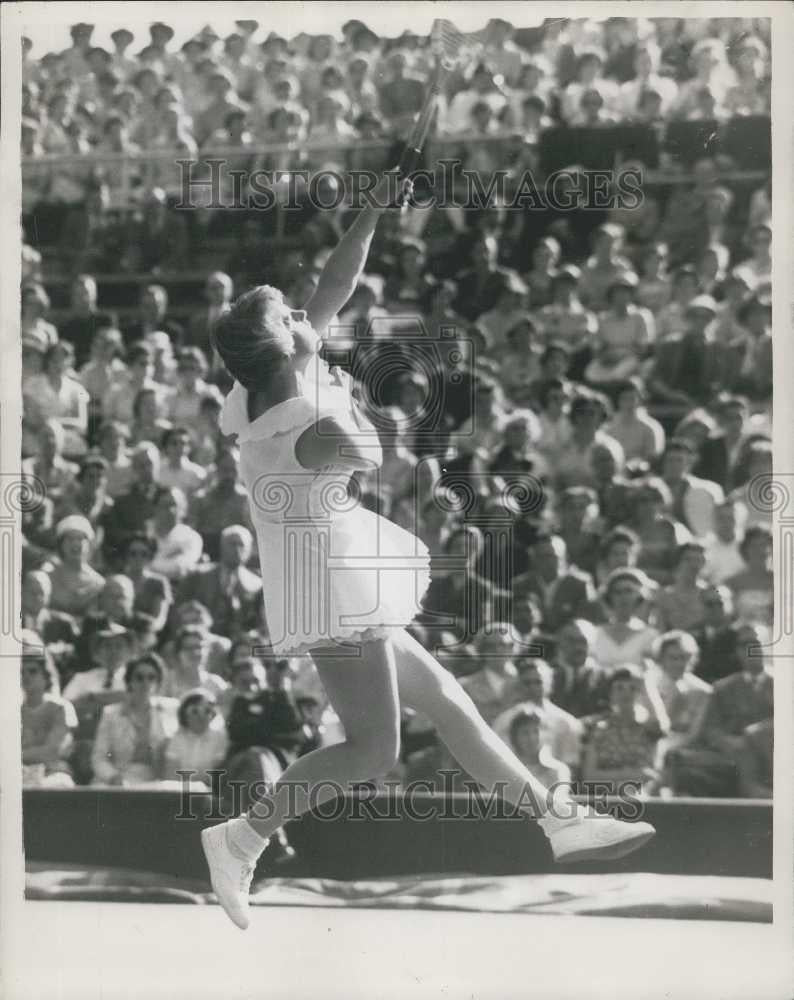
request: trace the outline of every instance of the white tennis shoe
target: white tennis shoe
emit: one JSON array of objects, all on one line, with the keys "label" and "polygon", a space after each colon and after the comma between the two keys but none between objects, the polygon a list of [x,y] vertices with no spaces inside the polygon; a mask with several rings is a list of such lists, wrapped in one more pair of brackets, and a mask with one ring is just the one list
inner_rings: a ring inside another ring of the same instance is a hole
[{"label": "white tennis shoe", "polygon": [[212,888],[220,904],[228,916],[237,927],[244,930],[249,926],[249,894],[255,866],[252,862],[237,857],[229,848],[226,835],[226,823],[203,829],[201,833],[202,844],[210,873]]},{"label": "white tennis shoe", "polygon": [[655,836],[655,828],[647,822],[628,823],[589,811],[568,820],[547,820],[544,826],[551,846],[555,862],[568,863],[617,860],[639,849]]}]

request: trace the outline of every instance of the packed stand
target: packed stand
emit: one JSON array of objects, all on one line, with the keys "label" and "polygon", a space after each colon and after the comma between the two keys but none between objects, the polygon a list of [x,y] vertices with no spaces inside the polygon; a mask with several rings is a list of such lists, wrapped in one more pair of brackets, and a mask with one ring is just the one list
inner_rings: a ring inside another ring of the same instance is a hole
[{"label": "packed stand", "polygon": [[[481,713],[543,781],[636,786],[643,794],[771,796],[772,675],[762,654],[773,625],[771,239],[770,167],[747,177],[721,148],[686,160],[682,145],[687,123],[753,121],[769,113],[768,36],[761,21],[612,18],[548,23],[519,45],[504,21],[470,41],[462,71],[452,79],[435,133],[480,174],[531,169],[542,188],[544,137],[658,122],[679,145],[659,143],[663,178],[645,174],[637,208],[414,207],[382,217],[365,276],[332,332],[325,355],[350,369],[383,443],[383,467],[355,478],[360,501],[418,534],[432,553],[432,580],[411,631],[463,682]],[[387,167],[421,104],[431,61],[424,38],[380,39],[359,21],[347,22],[341,43],[327,36],[258,40],[254,21],[222,41],[208,28],[172,53],[168,25],[152,25],[150,43],[133,57],[131,31],[114,31],[114,53],[91,47],[91,26],[74,26],[72,49],[24,61],[23,154],[79,155],[26,170],[22,301],[23,473],[32,487],[23,515],[23,762],[29,786],[178,784],[184,776],[224,796],[213,771],[249,781],[276,776],[298,754],[345,737],[309,658],[278,659],[270,656],[255,543],[234,442],[222,436],[218,418],[229,382],[210,344],[212,325],[238,294],[256,283],[276,284],[295,308],[303,306],[350,213],[345,207],[306,211],[275,240],[272,213],[173,209],[173,155],[237,146],[246,168]],[[431,777],[451,762],[428,723],[406,710],[399,781]],[[112,208],[116,175],[102,164],[102,154],[128,154],[140,197],[132,215]],[[115,299],[117,275],[136,276],[134,301]],[[53,309],[50,293],[67,288],[69,301]],[[573,187],[585,177],[579,162],[568,170]]]}]

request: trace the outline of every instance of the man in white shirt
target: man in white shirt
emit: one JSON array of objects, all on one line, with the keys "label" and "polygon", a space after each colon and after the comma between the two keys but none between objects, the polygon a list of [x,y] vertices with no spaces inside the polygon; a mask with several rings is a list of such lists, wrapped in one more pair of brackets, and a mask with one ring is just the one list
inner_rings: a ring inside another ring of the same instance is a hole
[{"label": "man in white shirt", "polygon": [[200,534],[183,522],[186,509],[186,501],[184,493],[179,488],[161,488],[156,495],[154,513],[149,532],[156,541],[157,549],[149,568],[173,581],[182,579],[198,565],[203,549],[203,541]]}]

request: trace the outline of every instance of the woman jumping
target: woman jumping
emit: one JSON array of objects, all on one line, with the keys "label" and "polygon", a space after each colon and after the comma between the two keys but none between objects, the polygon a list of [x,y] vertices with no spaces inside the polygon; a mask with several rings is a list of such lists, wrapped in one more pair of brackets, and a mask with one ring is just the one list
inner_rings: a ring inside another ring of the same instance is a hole
[{"label": "woman jumping", "polygon": [[412,534],[350,499],[347,488],[353,471],[379,468],[381,456],[377,435],[352,398],[349,379],[336,370],[331,372],[318,356],[323,334],[353,293],[363,269],[391,179],[384,177],[374,193],[374,204],[361,211],[328,260],[306,310],[292,310],[277,289],[262,285],[242,295],[216,325],[214,343],[235,384],[224,404],[222,430],[238,436],[242,472],[257,533],[270,642],[278,657],[310,653],[345,732],[344,742],[316,750],[296,760],[247,814],[204,830],[201,835],[214,892],[230,919],[243,930],[248,926],[248,898],[255,862],[281,824],[335,796],[337,791],[387,774],[399,757],[401,702],[428,717],[460,766],[487,790],[502,789],[505,798],[540,823],[557,861],[605,860],[624,856],[648,841],[656,832],[647,822],[627,823],[593,813],[542,785],[488,726],[458,682],[403,626],[413,619],[430,576],[428,548]]}]

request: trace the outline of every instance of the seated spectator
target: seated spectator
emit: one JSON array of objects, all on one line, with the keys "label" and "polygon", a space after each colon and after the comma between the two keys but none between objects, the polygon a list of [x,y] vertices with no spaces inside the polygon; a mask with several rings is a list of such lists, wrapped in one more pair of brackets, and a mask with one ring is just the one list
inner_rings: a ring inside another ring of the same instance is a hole
[{"label": "seated spectator", "polygon": [[126,374],[126,366],[121,360],[123,345],[120,331],[109,327],[98,329],[93,338],[90,359],[78,372],[78,379],[89,395],[89,418],[94,421],[101,421],[103,401],[119,382],[123,380]]},{"label": "seated spectator", "polygon": [[397,245],[397,255],[394,261],[394,269],[386,278],[383,295],[385,303],[390,307],[402,307],[406,305],[420,306],[435,290],[435,281],[427,271],[427,249],[423,242],[412,237],[404,236]]},{"label": "seated spectator", "polygon": [[735,500],[729,498],[714,509],[714,532],[702,539],[705,548],[706,562],[704,574],[713,584],[719,585],[744,569],[744,563],[739,550],[740,541],[744,530],[744,512]]},{"label": "seated spectator", "polygon": [[498,478],[500,483],[512,491],[517,503],[525,505],[526,509],[532,509],[537,502],[536,493],[540,487],[538,481],[547,471],[546,462],[540,454],[535,451],[534,444],[540,435],[537,420],[533,412],[529,409],[521,410],[515,409],[505,424],[503,430],[503,445],[496,453],[489,467],[491,474]]},{"label": "seated spectator", "polygon": [[221,532],[228,524],[241,524],[247,527],[251,524],[246,490],[239,481],[239,451],[236,446],[228,446],[219,454],[212,483],[206,486],[192,498],[189,521],[200,531],[204,544],[204,549],[212,560],[219,557]]},{"label": "seated spectator", "polygon": [[590,464],[592,487],[596,495],[602,522],[608,525],[617,525],[628,521],[631,517],[636,488],[635,482],[627,477],[627,466],[620,445],[614,441],[596,443],[592,449]]},{"label": "seated spectator", "polygon": [[567,412],[568,395],[566,382],[559,378],[552,377],[539,381],[536,396],[539,411],[538,420],[540,431],[536,445],[537,449],[547,460],[570,442],[572,432]]},{"label": "seated spectator", "polygon": [[71,303],[68,317],[61,321],[59,333],[61,337],[69,341],[74,347],[77,366],[85,365],[88,360],[89,350],[93,345],[98,331],[115,327],[113,314],[98,308],[97,303],[98,291],[96,281],[90,274],[78,274],[73,280],[71,288]]},{"label": "seated spectator", "polygon": [[200,535],[185,522],[187,503],[184,493],[177,488],[159,487],[155,496],[151,524],[151,533],[157,545],[155,556],[151,563],[151,569],[173,581],[181,580],[196,568],[202,555],[203,543]]},{"label": "seated spectator", "polygon": [[714,510],[724,499],[723,491],[719,485],[711,481],[697,478],[690,473],[695,457],[693,446],[684,438],[675,438],[668,443],[664,455],[662,465],[662,477],[670,490],[673,499],[672,512],[692,533],[697,538],[704,538],[714,529]]},{"label": "seated spectator", "polygon": [[613,387],[616,409],[614,416],[605,425],[604,430],[621,445],[626,460],[640,459],[650,462],[654,461],[663,453],[665,442],[665,435],[661,424],[650,416],[644,406],[644,385],[640,379],[633,377],[618,383]]},{"label": "seated spectator", "polygon": [[587,90],[597,89],[602,95],[608,109],[617,108],[619,92],[616,82],[602,77],[604,62],[602,53],[594,48],[586,48],[578,54],[576,64],[576,80],[567,85],[561,94],[561,116],[569,124],[576,124],[582,96]]},{"label": "seated spectator", "polygon": [[659,633],[640,615],[647,614],[647,605],[652,596],[652,581],[641,571],[635,568],[616,569],[607,579],[602,590],[602,600],[609,618],[608,622],[597,626],[592,654],[601,666],[610,669],[628,664],[641,664],[650,653],[654,642]]},{"label": "seated spectator", "polygon": [[555,757],[548,743],[544,741],[542,733],[545,715],[542,709],[533,708],[520,708],[512,717],[508,731],[507,742],[524,766],[549,789],[554,790],[562,784],[569,785],[571,780],[571,767]]},{"label": "seated spectator", "polygon": [[495,622],[489,627],[483,628],[475,638],[474,643],[478,664],[476,671],[462,678],[462,685],[485,720],[490,724],[514,703],[512,694],[517,673],[513,660],[515,649],[511,626],[503,622]]},{"label": "seated spectator", "polygon": [[205,381],[208,371],[207,359],[199,348],[188,348],[178,354],[178,383],[169,400],[168,416],[176,424],[189,427],[195,424],[198,418],[202,399],[208,395],[220,396],[217,387]]},{"label": "seated spectator", "polygon": [[692,538],[689,529],[669,515],[673,505],[673,498],[670,489],[665,481],[656,477],[650,477],[639,484],[635,495],[629,524],[637,533],[640,543],[637,566],[650,576],[656,583],[665,585],[672,581],[674,556],[679,546]]},{"label": "seated spectator", "polygon": [[656,323],[657,343],[661,343],[671,337],[683,335],[688,327],[687,311],[690,304],[698,295],[699,287],[698,277],[695,268],[690,265],[684,265],[674,271],[671,279],[669,300],[655,313]]},{"label": "seated spectator", "polygon": [[[135,227],[135,241],[130,263],[132,270],[143,272],[177,271],[186,268],[189,260],[189,246],[186,220],[169,207],[166,191],[161,187],[152,187],[145,196],[140,215]],[[169,139],[169,146],[173,149],[176,144],[173,139]],[[157,329],[165,329],[170,335],[174,330],[161,326]],[[142,329],[141,333],[154,332]],[[184,139],[179,145],[185,146]],[[180,327],[180,342],[182,332]]]},{"label": "seated spectator", "polygon": [[719,425],[719,432],[707,439],[700,451],[700,459],[693,471],[698,477],[718,483],[726,492],[738,485],[748,442],[747,440],[749,409],[747,399],[725,393],[719,396],[715,407]]},{"label": "seated spectator", "polygon": [[640,252],[639,263],[639,282],[637,290],[637,300],[638,304],[650,310],[656,316],[669,304],[672,294],[672,286],[670,277],[667,270],[668,262],[668,248],[664,243],[655,242],[643,247]]},{"label": "seated spectator", "polygon": [[[503,396],[497,383],[492,379],[480,378],[474,389],[473,411],[470,417],[451,433],[448,438],[447,468],[455,471],[484,472],[495,448],[498,444],[507,418],[507,413],[503,405]],[[402,408],[409,418],[424,404],[423,400],[416,406],[411,406],[405,401],[400,403]]]},{"label": "seated spectator", "polygon": [[605,309],[608,305],[607,296],[608,291],[614,280],[632,271],[631,262],[621,253],[623,240],[625,235],[622,227],[611,223],[605,223],[595,230],[592,237],[593,255],[587,260],[578,284],[579,293],[582,301],[587,308],[598,311]]},{"label": "seated spectator", "polygon": [[252,802],[252,785],[256,782],[274,782],[295,758],[307,738],[289,684],[289,661],[285,659],[274,659],[266,663],[267,687],[236,698],[232,704],[227,721],[227,728],[231,745],[226,767],[228,781],[244,781],[241,806],[248,808]]},{"label": "seated spectator", "polygon": [[569,564],[591,577],[595,571],[600,543],[600,536],[597,529],[598,519],[598,500],[595,491],[588,487],[570,487],[559,493],[557,505],[557,530],[564,543]]},{"label": "seated spectator", "polygon": [[[129,441],[133,447],[145,442],[149,442],[162,449],[166,435],[174,432],[173,424],[169,421],[162,418],[163,407],[160,401],[163,397],[161,392],[155,385],[145,385],[137,392],[133,405],[133,418],[129,428]],[[165,466],[161,463],[160,470],[161,474],[165,470]]]},{"label": "seated spectator", "polygon": [[135,402],[141,390],[152,389],[156,395],[160,418],[165,416],[168,388],[154,381],[154,353],[147,343],[139,342],[132,346],[127,355],[127,377],[110,388],[102,403],[102,415],[104,421],[117,421],[125,425],[131,424],[135,419]]},{"label": "seated spectator", "polygon": [[640,702],[640,695],[643,688],[642,674],[636,666],[628,664],[616,669],[609,678],[609,710],[585,721],[584,748],[581,779],[585,787],[590,783],[607,783],[613,794],[621,794],[630,785],[635,794],[647,786],[655,787],[660,776],[655,767],[656,749],[663,732],[660,722]]},{"label": "seated spectator", "polygon": [[694,407],[708,405],[724,384],[731,384],[731,367],[735,362],[734,353],[714,338],[711,329],[718,312],[716,304],[709,295],[695,296],[686,308],[686,332],[671,337],[659,343],[649,377],[649,385],[653,398],[666,405],[669,412],[681,417]]},{"label": "seated spectator", "polygon": [[95,605],[104,584],[104,578],[92,568],[88,561],[90,551],[95,539],[95,533],[89,521],[80,515],[71,515],[62,519],[57,525],[55,530],[58,561],[49,573],[52,590],[52,608],[79,618]]},{"label": "seated spectator", "polygon": [[746,526],[772,527],[772,505],[766,499],[768,495],[766,491],[772,489],[772,448],[770,440],[757,440],[748,444],[745,454],[744,469],[739,477],[744,481],[742,485],[736,487],[728,497],[738,505],[739,514]]},{"label": "seated spectator", "polygon": [[115,574],[106,578],[104,587],[99,596],[98,603],[98,612],[110,623],[115,623],[127,628],[132,617],[134,608],[135,592],[134,586],[130,578],[122,574]]},{"label": "seated spectator", "polygon": [[131,536],[127,542],[124,551],[124,576],[132,582],[134,590],[134,598],[133,609],[135,613],[141,613],[151,616],[157,632],[164,626],[173,600],[170,583],[167,578],[148,568],[156,553],[156,542],[148,535],[141,532]]},{"label": "seated spectator", "polygon": [[553,684],[553,671],[546,662],[531,657],[517,657],[515,663],[518,674],[513,694],[518,699],[515,705],[499,715],[491,726],[501,738],[509,742],[515,720],[520,715],[527,712],[537,712],[539,716],[540,739],[543,745],[548,747],[549,755],[570,769],[577,770],[579,763],[582,726],[579,720],[549,700]]},{"label": "seated spectator", "polygon": [[743,625],[736,629],[736,649],[740,670],[714,683],[712,696],[701,733],[702,745],[713,750],[716,758],[711,766],[712,794],[737,794],[739,785],[739,768],[746,751],[746,732],[749,726],[771,719],[773,714],[773,678],[766,670],[763,656],[758,654],[765,637],[764,630],[752,625]]},{"label": "seated spectator", "polygon": [[180,601],[196,599],[210,610],[217,633],[231,637],[240,633],[263,628],[262,583],[261,578],[246,567],[253,551],[253,537],[246,527],[231,524],[221,532],[219,562],[203,566],[188,575],[180,585],[178,595]]},{"label": "seated spectator", "polygon": [[133,787],[161,779],[163,774],[165,746],[177,729],[177,701],[159,694],[164,678],[164,665],[156,653],[150,653],[130,661],[124,669],[124,684],[126,692],[121,701],[103,708],[96,735],[92,756],[92,763],[95,785],[117,785]]},{"label": "seated spectator", "polygon": [[739,552],[744,562],[744,569],[738,573],[725,579],[725,585],[731,590],[736,616],[745,623],[772,627],[774,614],[774,575],[771,567],[772,551],[772,532],[764,526],[751,526],[746,531],[739,547]]},{"label": "seated spectator", "polygon": [[559,243],[554,237],[548,236],[540,240],[532,254],[532,268],[522,277],[529,290],[529,300],[533,309],[538,309],[551,304],[553,296],[553,284],[561,256],[561,248]]},{"label": "seated spectator", "polygon": [[186,426],[171,427],[164,434],[162,440],[162,450],[165,460],[160,463],[158,482],[163,488],[176,488],[186,495],[191,495],[203,485],[207,478],[206,470],[189,459],[190,441],[190,433]]},{"label": "seated spectator", "polygon": [[42,374],[28,379],[23,400],[25,419],[34,427],[40,427],[47,419],[58,419],[64,431],[63,452],[68,458],[80,457],[85,454],[88,420],[89,394],[73,375],[74,352],[69,342],[61,341],[52,346],[44,357],[44,368]]},{"label": "seated spectator", "polygon": [[68,760],[73,741],[73,732],[77,727],[77,718],[72,704],[59,696],[58,676],[51,658],[42,643],[41,637],[25,629],[22,635],[21,682],[23,695],[21,711],[22,779],[24,787],[71,788],[74,783]]},{"label": "seated spectator", "polygon": [[571,437],[567,445],[562,448],[551,465],[558,489],[576,485],[593,485],[592,452],[596,444],[604,444],[611,448],[615,447],[622,456],[622,450],[617,442],[601,428],[608,418],[607,401],[601,396],[582,387],[570,402],[569,417],[571,428]]},{"label": "seated spectator", "polygon": [[632,301],[639,281],[632,272],[614,277],[607,287],[606,292],[607,310],[599,317],[599,330],[593,349],[594,357],[585,370],[585,378],[589,383],[610,386],[632,376],[639,370],[642,360],[654,338],[655,332],[653,316],[647,309],[634,305]]},{"label": "seated spectator", "polygon": [[169,334],[175,346],[181,346],[184,338],[184,331],[182,325],[168,315],[168,306],[169,302],[167,290],[161,285],[150,284],[142,289],[138,313],[138,318],[123,329],[125,340],[128,344],[143,340],[148,334],[163,331]]},{"label": "seated spectator", "polygon": [[248,696],[263,690],[267,683],[264,665],[259,657],[252,655],[252,644],[246,639],[239,639],[232,643],[228,659],[228,667],[225,678],[228,682],[228,686],[223,692],[219,702],[220,711],[227,720],[233,704],[238,696]]},{"label": "seated spectator", "polygon": [[709,588],[703,577],[705,566],[705,554],[704,545],[691,541],[680,545],[676,552],[672,583],[658,592],[654,598],[653,615],[656,626],[664,632],[671,630],[683,630],[689,632],[702,626],[704,621],[703,599]]},{"label": "seated spectator", "polygon": [[146,531],[148,523],[154,516],[160,488],[157,483],[160,461],[159,450],[150,442],[144,442],[135,447],[131,458],[132,486],[116,498],[113,518],[103,525],[105,532],[105,558],[110,564],[119,563],[129,540],[135,534]]},{"label": "seated spectator", "polygon": [[598,554],[598,562],[595,576],[596,582],[600,583],[609,577],[614,570],[625,568],[636,568],[639,551],[639,537],[629,528],[619,525],[602,538]]},{"label": "seated spectator", "polygon": [[45,318],[50,308],[50,300],[43,286],[34,281],[23,286],[21,293],[21,334],[22,338],[38,343],[45,354],[58,340],[59,336],[56,327]]},{"label": "seated spectator", "polygon": [[430,584],[421,601],[423,610],[418,617],[420,622],[447,626],[461,641],[468,641],[485,623],[488,616],[492,588],[488,581],[479,576],[476,567],[481,557],[484,545],[482,532],[475,525],[461,525],[450,532],[442,543],[442,552],[445,557],[455,556],[460,560],[457,566],[439,568],[432,576]]},{"label": "seated spectator", "polygon": [[582,305],[579,296],[579,287],[581,279],[581,270],[574,265],[564,265],[554,272],[551,289],[552,302],[542,307],[537,315],[538,323],[546,339],[547,346],[551,340],[565,345],[571,355],[581,354],[588,347],[593,336],[598,330],[598,322],[594,312]]},{"label": "seated spectator", "polygon": [[200,348],[205,358],[210,356],[212,352],[212,346],[210,336],[216,320],[229,309],[233,298],[233,281],[225,272],[215,271],[208,275],[205,286],[206,307],[192,317],[188,329],[189,345]]},{"label": "seated spectator", "polygon": [[163,778],[201,783],[209,790],[214,786],[210,772],[219,768],[226,756],[228,748],[228,737],[223,719],[218,713],[216,698],[201,688],[184,695],[179,703],[177,714],[179,729],[169,740],[165,748]]},{"label": "seated spectator", "polygon": [[208,630],[202,625],[182,625],[176,633],[173,645],[173,656],[169,659],[170,665],[163,680],[163,692],[171,697],[180,698],[187,693],[197,688],[201,688],[220,698],[228,685],[220,675],[209,672],[207,668],[210,645]]},{"label": "seated spectator", "polygon": [[38,635],[52,654],[52,647],[65,646],[73,647],[78,637],[78,629],[76,619],[72,616],[51,609],[52,585],[50,576],[45,571],[35,570],[25,574],[22,580],[21,595],[21,607],[22,627]]},{"label": "seated spectator", "polygon": [[541,611],[543,626],[546,631],[555,632],[573,618],[590,618],[597,613],[593,583],[588,574],[567,565],[565,544],[561,536],[538,532],[529,546],[529,558],[531,569],[513,578],[513,591],[516,596],[528,593],[532,595]]},{"label": "seated spectator", "polygon": [[514,273],[499,267],[497,263],[499,247],[497,239],[492,235],[480,235],[471,246],[470,254],[471,268],[460,272],[455,278],[458,286],[458,297],[454,305],[457,312],[467,320],[472,321],[493,309],[500,297],[504,293],[506,280],[516,280],[523,289],[523,284]]},{"label": "seated spectator", "polygon": [[744,733],[744,746],[739,755],[738,767],[739,773],[739,794],[744,797],[771,800],[773,796],[774,721],[770,718],[748,726]]},{"label": "seated spectator", "polygon": [[651,40],[634,49],[634,75],[620,86],[618,102],[623,115],[630,120],[638,117],[640,100],[646,91],[653,90],[659,95],[659,113],[667,113],[676,100],[678,89],[675,81],[668,76],[660,76],[661,52],[658,46]]},{"label": "seated spectator", "polygon": [[552,661],[553,679],[550,700],[563,710],[578,718],[606,710],[608,704],[607,691],[608,673],[591,654],[596,637],[596,629],[592,622],[577,617],[564,625],[556,634]]},{"label": "seated spectator", "polygon": [[132,481],[132,467],[127,448],[129,433],[125,425],[117,421],[105,421],[100,425],[96,439],[99,452],[106,462],[107,466],[107,493],[114,500],[128,489]]},{"label": "seated spectator", "polygon": [[485,64],[479,64],[474,67],[465,87],[452,97],[442,121],[442,129],[447,133],[452,134],[465,132],[470,125],[472,108],[479,103],[486,103],[495,115],[499,115],[507,107],[507,101],[504,95],[497,87],[494,76]]},{"label": "seated spectator", "polygon": [[740,668],[736,654],[736,629],[731,623],[733,616],[732,592],[725,586],[711,586],[703,596],[704,616],[704,624],[692,633],[699,646],[699,653],[695,667],[696,674],[704,680],[711,683],[733,673]]},{"label": "seated spectator", "polygon": [[32,488],[36,494],[44,493],[51,502],[58,503],[68,494],[73,487],[79,470],[78,466],[62,457],[65,437],[61,421],[51,418],[46,420],[38,427],[36,437],[37,447],[35,455],[23,460],[21,469],[23,477],[32,480],[38,480],[39,485],[34,482]]}]

